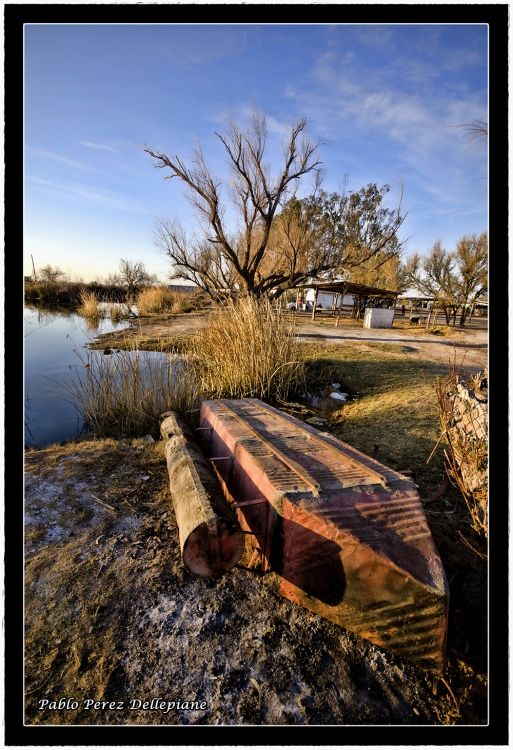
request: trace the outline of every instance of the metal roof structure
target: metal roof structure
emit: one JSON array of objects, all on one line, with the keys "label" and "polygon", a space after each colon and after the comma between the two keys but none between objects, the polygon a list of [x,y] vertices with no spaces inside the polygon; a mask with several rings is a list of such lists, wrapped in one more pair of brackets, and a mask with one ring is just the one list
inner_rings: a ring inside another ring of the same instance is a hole
[{"label": "metal roof structure", "polygon": [[399,299],[424,300],[433,300],[436,298],[432,295],[425,294],[419,290],[414,288],[409,288],[403,292],[399,294]]},{"label": "metal roof structure", "polygon": [[357,284],[349,281],[342,280],[334,282],[320,282],[303,285],[306,287],[315,289],[317,292],[340,293],[348,294],[354,296],[394,297],[396,297],[401,293],[393,291],[361,284]]}]

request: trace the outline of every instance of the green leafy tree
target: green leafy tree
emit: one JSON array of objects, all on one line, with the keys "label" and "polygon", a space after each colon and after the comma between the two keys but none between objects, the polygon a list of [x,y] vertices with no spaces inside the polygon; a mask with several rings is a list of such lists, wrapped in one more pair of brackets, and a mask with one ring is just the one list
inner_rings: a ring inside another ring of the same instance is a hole
[{"label": "green leafy tree", "polygon": [[408,283],[414,286],[425,295],[434,297],[434,305],[444,312],[447,324],[456,321],[457,311],[461,308],[460,325],[464,326],[469,311],[476,302],[487,290],[487,269],[488,247],[487,232],[478,235],[474,234],[464,237],[458,241],[456,251],[451,253],[441,247],[441,241],[437,240],[430,251],[422,258],[417,252],[407,260],[404,267],[405,278]]},{"label": "green leafy tree", "polygon": [[464,325],[469,312],[476,303],[488,290],[488,234],[484,232],[479,235],[475,234],[465,236],[458,241],[454,257],[457,271],[456,289],[461,307],[460,326]]}]

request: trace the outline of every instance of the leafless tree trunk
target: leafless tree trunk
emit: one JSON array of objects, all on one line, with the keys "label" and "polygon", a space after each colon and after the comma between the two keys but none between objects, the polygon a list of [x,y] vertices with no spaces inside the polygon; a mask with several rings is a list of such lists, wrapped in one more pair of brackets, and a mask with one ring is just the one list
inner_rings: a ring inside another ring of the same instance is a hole
[{"label": "leafless tree trunk", "polygon": [[176,220],[159,219],[155,233],[155,243],[171,260],[175,268],[172,278],[188,279],[207,291],[236,286],[243,293],[261,296],[285,281],[294,283],[294,271],[284,267],[274,271],[268,268],[263,273],[263,265],[274,219],[279,209],[296,192],[300,179],[312,172],[319,177],[321,172],[318,151],[321,142],[311,142],[306,133],[306,118],[292,122],[283,148],[284,162],[279,175],[272,176],[266,154],[267,130],[265,115],[255,108],[246,129],[242,131],[234,119],[229,119],[225,134],[216,133],[224,148],[229,168],[229,178],[226,188],[227,195],[237,214],[237,223],[233,230],[229,230],[221,182],[208,165],[198,141],[188,165],[179,156],[171,157],[145,146],[144,150],[153,158],[155,167],[169,169],[172,173],[165,179],[177,177],[184,187],[187,198],[196,211],[201,231],[201,237],[189,237]]}]

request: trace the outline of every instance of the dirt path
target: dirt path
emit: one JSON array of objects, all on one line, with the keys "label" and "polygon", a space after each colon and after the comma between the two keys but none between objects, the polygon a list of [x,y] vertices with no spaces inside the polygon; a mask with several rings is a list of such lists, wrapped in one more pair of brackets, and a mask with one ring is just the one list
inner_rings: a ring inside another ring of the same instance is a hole
[{"label": "dirt path", "polygon": [[438,337],[421,328],[410,327],[386,329],[373,329],[344,325],[336,327],[331,322],[321,325],[302,318],[298,330],[299,337],[305,341],[321,343],[346,344],[351,341],[364,348],[368,343],[399,344],[405,347],[404,354],[415,359],[427,361],[446,367],[455,361],[459,365],[464,355],[464,367],[471,374],[484,369],[488,361],[488,332],[484,322],[465,329],[454,329],[450,336]]}]

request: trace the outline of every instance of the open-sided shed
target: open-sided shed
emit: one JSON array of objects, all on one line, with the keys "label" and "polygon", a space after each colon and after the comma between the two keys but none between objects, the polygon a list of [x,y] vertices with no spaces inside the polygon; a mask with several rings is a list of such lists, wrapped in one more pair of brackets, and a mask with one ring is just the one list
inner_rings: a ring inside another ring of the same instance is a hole
[{"label": "open-sided shed", "polygon": [[342,301],[346,295],[371,297],[378,298],[391,298],[394,302],[394,306],[399,292],[384,289],[361,284],[357,284],[349,281],[339,280],[341,281],[312,283],[304,286],[306,288],[314,290],[314,300],[312,314],[312,320],[315,320],[317,302],[319,293],[330,293],[338,296]]}]

